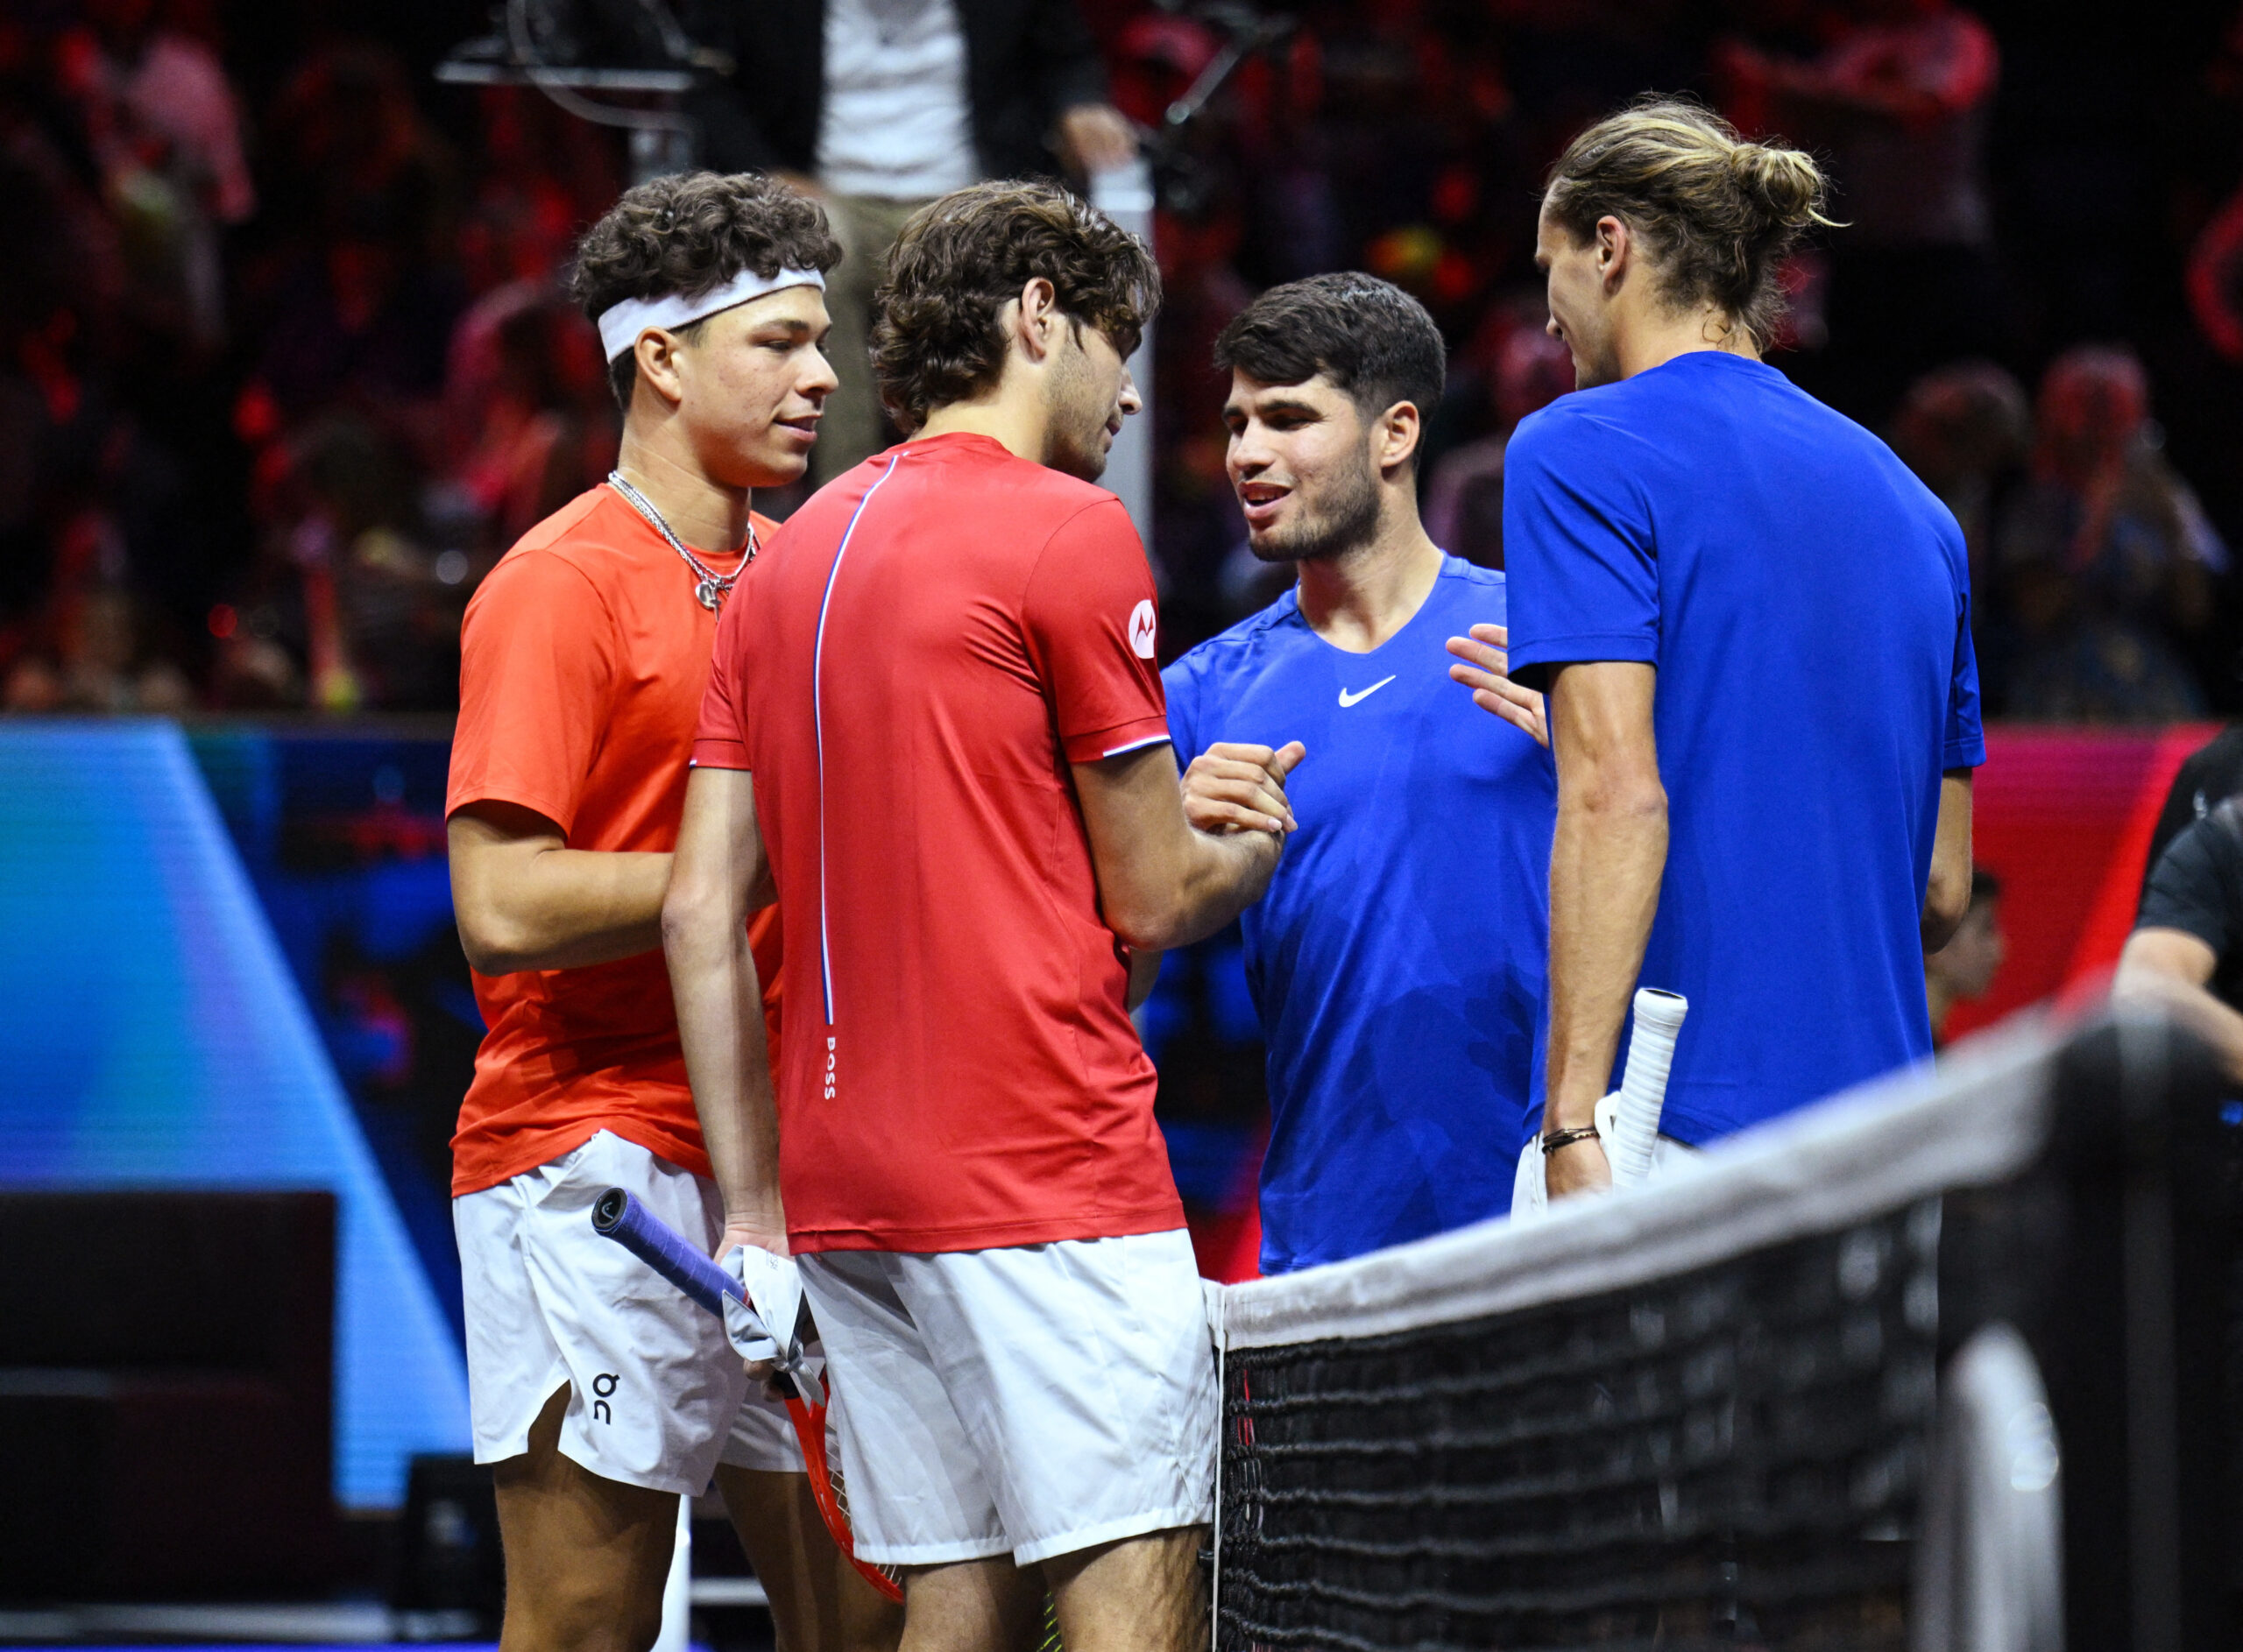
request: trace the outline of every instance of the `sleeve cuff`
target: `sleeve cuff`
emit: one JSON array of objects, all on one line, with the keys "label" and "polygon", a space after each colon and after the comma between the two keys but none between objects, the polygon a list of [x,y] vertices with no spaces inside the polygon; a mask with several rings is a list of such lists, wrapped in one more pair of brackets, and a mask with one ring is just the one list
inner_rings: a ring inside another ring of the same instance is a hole
[{"label": "sleeve cuff", "polygon": [[495,802],[527,809],[556,824],[566,840],[573,826],[573,807],[563,801],[540,794],[528,787],[510,787],[502,782],[478,782],[451,787],[446,800],[446,819],[479,802]]},{"label": "sleeve cuff", "polygon": [[692,746],[690,762],[690,767],[748,772],[753,766],[744,744],[736,738],[697,738]]},{"label": "sleeve cuff", "polygon": [[1949,771],[1965,768],[1973,769],[1985,766],[1986,759],[1983,735],[1969,738],[1948,740],[1943,750],[1942,768]]},{"label": "sleeve cuff", "polygon": [[1514,641],[1509,651],[1511,678],[1536,690],[1546,689],[1550,666],[1612,661],[1658,665],[1658,638],[1640,632],[1578,633],[1538,639],[1523,643]]},{"label": "sleeve cuff", "polygon": [[1065,755],[1070,763],[1091,763],[1155,745],[1168,743],[1171,738],[1164,715],[1143,718],[1113,727],[1062,737]]}]

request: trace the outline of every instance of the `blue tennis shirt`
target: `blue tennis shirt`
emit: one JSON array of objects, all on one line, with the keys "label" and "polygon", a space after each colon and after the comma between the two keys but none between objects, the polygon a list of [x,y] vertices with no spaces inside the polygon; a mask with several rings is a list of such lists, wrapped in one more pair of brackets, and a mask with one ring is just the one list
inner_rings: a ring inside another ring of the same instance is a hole
[{"label": "blue tennis shirt", "polygon": [[1623,381],[1563,397],[1522,423],[1508,448],[1504,514],[1513,674],[1537,685],[1551,663],[1623,660],[1655,665],[1654,733],[1669,811],[1669,855],[1639,982],[1684,992],[1691,1003],[1672,1069],[1662,1130],[1697,1144],[1931,1055],[1920,931],[1942,771],[1984,762],[1964,545],[1955,519],[1881,441],[1793,386],[1775,368],[1725,352],[1695,352]]},{"label": "blue tennis shirt", "polygon": [[1546,753],[1528,736],[1482,710],[1447,675],[1447,638],[1505,618],[1504,576],[1446,556],[1431,595],[1397,634],[1369,654],[1340,651],[1311,631],[1293,592],[1174,663],[1164,674],[1171,729],[1180,765],[1220,740],[1307,747],[1286,786],[1298,824],[1265,896],[1242,916],[1248,976],[1266,1043],[1272,1132],[1261,1179],[1262,1268],[1270,1274],[1334,1260],[1505,1212],[1541,1053],[1550,836],[1554,817],[1554,773]]}]

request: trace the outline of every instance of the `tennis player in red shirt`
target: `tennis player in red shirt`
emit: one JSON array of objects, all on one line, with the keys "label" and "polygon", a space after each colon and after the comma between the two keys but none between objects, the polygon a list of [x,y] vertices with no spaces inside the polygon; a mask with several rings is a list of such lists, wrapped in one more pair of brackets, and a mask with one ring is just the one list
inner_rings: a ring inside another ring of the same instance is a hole
[{"label": "tennis player in red shirt", "polygon": [[[589,1207],[607,1186],[623,1185],[675,1226],[715,1246],[723,1212],[685,1077],[658,925],[718,609],[773,523],[750,514],[751,491],[801,476],[834,374],[824,357],[823,274],[840,256],[820,208],[770,180],[702,173],[668,177],[629,191],[580,244],[573,292],[600,330],[626,420],[618,471],[527,533],[485,581],[468,608],[448,808],[455,909],[488,1030],[455,1137],[455,1225],[462,1257],[475,1456],[493,1464],[508,1585],[501,1644],[514,1648],[645,1648],[655,1639],[682,1494],[719,1485],[790,1648],[832,1647],[846,1605],[853,1627],[877,1639],[882,1606],[844,1564],[817,1517],[786,1415],[747,1380],[718,1325],[591,1229]],[[775,965],[777,928],[767,914],[755,941]]]},{"label": "tennis player in red shirt", "polygon": [[[906,1570],[906,1645],[920,1649],[1014,1645],[1050,1589],[1069,1652],[1186,1648],[1206,1634],[1196,1553],[1211,1511],[1215,1392],[1198,1274],[1152,1108],[1156,1077],[1127,1014],[1128,949],[1176,946],[1213,930],[1263,892],[1289,822],[1281,781],[1301,752],[1288,746],[1265,769],[1268,830],[1205,836],[1186,824],[1164,714],[1152,577],[1124,508],[1093,483],[1136,393],[1123,364],[1157,302],[1157,272],[1143,245],[1056,187],[1000,182],[950,194],[914,215],[892,251],[874,331],[875,371],[908,440],[830,484],[789,522],[723,619],[663,924],[685,1050],[733,1238],[795,1254],[829,1355],[859,1554]],[[742,928],[768,867],[789,935],[776,1099],[754,1013],[761,975]]]}]

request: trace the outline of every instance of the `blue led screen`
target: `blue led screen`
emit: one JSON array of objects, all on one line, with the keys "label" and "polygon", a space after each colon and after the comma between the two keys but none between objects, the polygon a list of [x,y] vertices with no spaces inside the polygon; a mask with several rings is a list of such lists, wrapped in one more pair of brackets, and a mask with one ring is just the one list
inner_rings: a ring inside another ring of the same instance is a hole
[{"label": "blue led screen", "polygon": [[329,1189],[339,1199],[335,1489],[346,1508],[394,1506],[411,1453],[465,1450],[468,1436],[465,1375],[456,1336],[264,908],[180,731],[160,722],[53,722],[0,724],[0,1183],[23,1187],[186,1186]]}]

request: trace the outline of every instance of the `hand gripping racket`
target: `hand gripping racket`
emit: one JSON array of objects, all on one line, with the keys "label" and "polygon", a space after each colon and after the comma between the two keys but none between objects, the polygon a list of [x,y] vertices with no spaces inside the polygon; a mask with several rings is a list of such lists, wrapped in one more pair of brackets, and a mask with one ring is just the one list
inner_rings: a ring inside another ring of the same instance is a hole
[{"label": "hand gripping racket", "polygon": [[810,1367],[794,1331],[802,1298],[792,1265],[767,1253],[743,1251],[739,1258],[751,1285],[711,1259],[645,1209],[626,1190],[612,1187],[595,1203],[591,1219],[598,1233],[619,1242],[725,1324],[729,1338],[743,1358],[774,1364],[773,1384],[781,1391],[803,1452],[813,1495],[834,1543],[873,1587],[891,1601],[902,1601],[902,1588],[895,1572],[857,1557],[848,1516],[846,1487],[838,1461],[827,1447],[830,1389]]},{"label": "hand gripping racket", "polygon": [[[1681,995],[1653,988],[1640,988],[1634,996],[1632,1036],[1620,1089],[1599,1101],[1595,1121],[1617,1187],[1635,1186],[1650,1177],[1665,1095],[1679,1030],[1688,1011],[1688,1000]],[[1546,1188],[1539,1133],[1522,1148],[1514,1187],[1513,1218],[1539,1214],[1546,1210]]]}]

